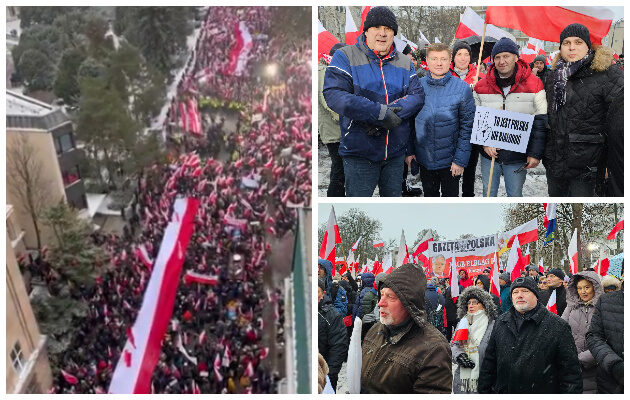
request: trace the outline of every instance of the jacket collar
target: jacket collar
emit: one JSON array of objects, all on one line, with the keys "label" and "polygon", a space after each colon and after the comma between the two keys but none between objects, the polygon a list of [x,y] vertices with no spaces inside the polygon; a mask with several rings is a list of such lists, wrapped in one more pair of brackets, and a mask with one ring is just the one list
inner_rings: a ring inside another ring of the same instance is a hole
[{"label": "jacket collar", "polygon": [[453,76],[450,72],[447,72],[444,77],[440,79],[436,79],[432,77],[430,71],[428,71],[426,76],[427,82],[428,84],[436,86],[445,86],[448,82]]},{"label": "jacket collar", "polygon": [[416,324],[412,321],[409,323],[401,330],[394,335],[390,337],[388,328],[385,325],[381,324],[379,334],[383,335],[385,341],[391,344],[396,344],[408,333],[409,333]]},{"label": "jacket collar", "polygon": [[[531,70],[528,64],[519,58],[516,63],[516,70],[515,83],[512,88],[518,86],[521,81],[527,78],[531,74]],[[487,81],[489,85],[497,91],[502,92],[501,88],[499,88],[496,81],[496,77],[494,72],[495,68],[495,64],[493,63],[488,70],[486,76]]]}]

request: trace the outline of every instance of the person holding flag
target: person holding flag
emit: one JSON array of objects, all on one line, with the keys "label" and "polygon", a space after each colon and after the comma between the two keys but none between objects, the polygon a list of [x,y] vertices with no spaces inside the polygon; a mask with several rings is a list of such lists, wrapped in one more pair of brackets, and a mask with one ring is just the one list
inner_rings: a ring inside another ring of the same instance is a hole
[{"label": "person holding flag", "polygon": [[595,305],[600,296],[604,293],[603,289],[600,283],[600,275],[593,271],[581,271],[571,277],[567,287],[567,306],[561,317],[569,323],[575,343],[577,348],[578,356],[582,370],[583,386],[583,393],[597,393],[597,385],[596,381],[597,371],[597,364],[586,344],[586,333],[588,332],[595,309]]},{"label": "person holding flag", "polygon": [[529,277],[519,277],[511,284],[511,294],[513,305],[510,310],[497,318],[490,337],[481,366],[478,383],[478,392],[483,394],[490,393],[582,393],[582,375],[576,347],[569,324],[558,316],[550,312],[539,302],[537,284]]},{"label": "person holding flag", "polygon": [[562,315],[567,305],[566,289],[564,285],[565,274],[563,270],[559,268],[552,268],[547,273],[546,279],[548,290],[541,292],[540,296],[542,304],[547,304],[552,292],[556,289],[556,298],[558,315]]},{"label": "person holding flag", "polygon": [[[612,64],[613,58],[612,50],[606,47],[592,45],[589,30],[586,26],[575,23],[565,27],[559,37],[560,51],[553,60],[549,77],[545,85],[550,132],[547,136],[543,160],[546,171],[549,197],[582,196],[623,196],[623,127],[624,82],[623,71],[618,65]],[[606,169],[608,173],[608,188],[603,190]]]},{"label": "person holding flag", "polygon": [[453,363],[458,365],[453,375],[453,390],[454,394],[467,393],[477,393],[477,387],[481,365],[498,313],[498,309],[490,293],[479,287],[473,286],[465,289],[458,299],[457,306],[457,313],[460,323],[457,328],[457,332],[466,325],[467,335],[456,335],[451,344],[452,357]]}]

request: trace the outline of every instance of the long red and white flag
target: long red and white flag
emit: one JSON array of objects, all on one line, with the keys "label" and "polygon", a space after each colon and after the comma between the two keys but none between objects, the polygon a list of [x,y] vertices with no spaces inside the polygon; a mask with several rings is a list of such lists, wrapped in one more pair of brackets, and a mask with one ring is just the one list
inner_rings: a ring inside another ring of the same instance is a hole
[{"label": "long red and white flag", "polygon": [[452,342],[457,341],[464,341],[468,340],[469,334],[469,326],[468,319],[464,316],[459,322],[456,327],[455,333],[453,335]]},{"label": "long red and white flag", "polygon": [[616,224],[608,235],[607,238],[607,240],[613,240],[615,239],[618,232],[624,229],[624,217],[622,217],[620,221]]},{"label": "long red and white flag", "polygon": [[543,259],[544,258],[540,258],[538,265],[538,270],[540,274],[544,274],[545,270],[544,272]]},{"label": "long red and white flag", "polygon": [[357,42],[357,37],[362,33],[357,28],[349,8],[347,5],[345,8],[345,14],[346,18],[345,23],[345,31],[344,40],[347,45],[353,45]]},{"label": "long red and white flag", "polygon": [[570,262],[570,270],[572,274],[576,274],[578,271],[578,257],[577,234],[577,227],[575,229],[568,247],[568,255]]},{"label": "long red and white flag", "polygon": [[495,294],[500,300],[500,293],[499,272],[498,257],[497,253],[495,253],[495,257],[493,259],[493,266],[490,285],[490,293]]},{"label": "long red and white flag", "polygon": [[184,276],[184,280],[186,284],[197,283],[210,285],[215,286],[218,282],[218,276],[214,275],[207,275],[192,271],[187,271]]},{"label": "long red and white flag", "polygon": [[395,267],[397,268],[409,262],[409,255],[404,233],[404,229],[401,234],[401,238],[397,255]]},{"label": "long red and white flag", "polygon": [[[484,28],[484,21],[471,7],[466,7],[465,11],[460,17],[460,21],[455,34],[455,38],[460,39],[466,38],[472,36],[482,36]],[[489,23],[486,27],[486,35],[498,40],[503,37],[507,37],[515,42],[515,37],[508,32],[499,28]],[[475,62],[477,60],[470,60]]]},{"label": "long red and white flag", "polygon": [[184,255],[194,228],[194,217],[199,205],[199,200],[191,198],[184,198],[175,200],[173,218],[165,230],[161,246],[149,281],[147,285],[142,304],[135,322],[133,326],[129,331],[128,339],[124,347],[117,365],[108,391],[115,394],[150,393],[151,377],[161,351],[161,343],[169,323],[173,309],[176,291],[184,260]]},{"label": "long red and white flag", "polygon": [[253,45],[252,37],[244,21],[234,24],[234,34],[236,39],[236,43],[232,48],[229,57],[229,62],[225,73],[228,75],[232,75],[241,76],[246,67],[250,51]]},{"label": "long red and white flag", "polygon": [[610,29],[614,15],[611,9],[607,7],[595,7],[591,6],[571,7],[545,6],[488,6],[486,10],[485,22],[503,27],[519,30],[528,36],[544,40],[558,43],[562,30],[568,25],[574,23],[580,23],[589,29],[591,44],[601,44],[602,38],[606,36]]},{"label": "long red and white flag", "polygon": [[557,315],[557,309],[556,294],[556,290],[555,288],[550,296],[550,297],[546,306],[547,310]]},{"label": "long red and white flag", "polygon": [[420,243],[419,243],[416,249],[412,254],[412,258],[418,262],[422,262],[425,268],[428,267],[429,262],[429,258],[426,257],[423,253],[428,250],[429,245],[433,240],[433,238],[430,238]]},{"label": "long red and white flag", "polygon": [[524,261],[520,247],[519,240],[517,236],[514,241],[509,254],[506,268],[506,272],[509,272],[511,281],[513,281],[520,276],[521,272],[524,271]]},{"label": "long red and white flag", "polygon": [[332,48],[336,44],[340,41],[335,37],[327,30],[325,28],[322,23],[318,19],[318,60],[324,56],[328,56]]},{"label": "long red and white flag", "polygon": [[523,259],[524,257],[524,263],[526,266],[530,264],[531,264],[531,262],[530,247],[528,243]]},{"label": "long red and white flag", "polygon": [[351,252],[355,252],[357,249],[361,239],[361,235],[357,240],[352,246],[350,250]]},{"label": "long red and white flag", "polygon": [[506,246],[502,251],[507,251],[507,248],[511,248],[516,237],[518,237],[518,241],[520,245],[522,245],[533,242],[538,240],[538,232],[537,217],[509,231],[502,234],[501,236],[505,238],[509,238]]},{"label": "long red and white flag", "polygon": [[459,277],[455,263],[454,258],[455,257],[451,257],[451,276],[450,280],[451,296],[454,302],[459,295]]},{"label": "long red and white flag", "polygon": [[[334,210],[334,207],[331,206],[331,210],[328,221],[327,226],[321,245],[319,253],[319,259],[326,259],[332,263],[334,267],[335,263],[335,245],[341,243],[341,239],[338,227]],[[335,268],[332,269],[333,275],[335,274]]]}]

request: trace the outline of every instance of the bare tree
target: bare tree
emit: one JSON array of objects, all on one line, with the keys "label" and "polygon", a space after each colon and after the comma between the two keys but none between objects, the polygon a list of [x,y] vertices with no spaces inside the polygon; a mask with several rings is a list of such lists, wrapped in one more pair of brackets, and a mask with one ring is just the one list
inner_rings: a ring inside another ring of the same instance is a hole
[{"label": "bare tree", "polygon": [[46,199],[48,196],[47,187],[43,172],[44,165],[37,158],[36,150],[24,135],[18,135],[10,139],[11,143],[7,147],[7,188],[14,198],[19,203],[16,206],[23,208],[30,216],[35,232],[37,243],[37,248],[41,250],[41,233],[38,219],[46,204]]}]

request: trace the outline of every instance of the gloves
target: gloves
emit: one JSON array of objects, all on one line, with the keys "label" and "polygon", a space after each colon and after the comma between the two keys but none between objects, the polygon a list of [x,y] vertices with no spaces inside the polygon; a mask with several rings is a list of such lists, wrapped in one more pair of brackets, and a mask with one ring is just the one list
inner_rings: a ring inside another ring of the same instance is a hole
[{"label": "gloves", "polygon": [[363,124],[363,126],[368,136],[380,136],[383,132],[383,128],[380,127],[375,125]]},{"label": "gloves", "polygon": [[475,367],[475,363],[470,359],[466,353],[462,353],[456,357],[456,361],[461,367],[465,368],[469,368],[471,369]]},{"label": "gloves", "polygon": [[383,129],[388,130],[395,128],[401,124],[403,120],[395,113],[402,110],[402,107],[398,106],[391,106],[393,107],[388,107],[385,115],[384,119],[378,122]]}]

